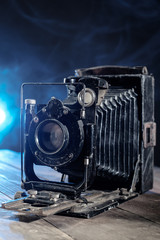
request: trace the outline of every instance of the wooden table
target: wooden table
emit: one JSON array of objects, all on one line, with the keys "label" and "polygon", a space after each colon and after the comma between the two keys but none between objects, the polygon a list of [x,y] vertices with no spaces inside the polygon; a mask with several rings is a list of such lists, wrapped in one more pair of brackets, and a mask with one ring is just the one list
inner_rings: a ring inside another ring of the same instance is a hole
[{"label": "wooden table", "polygon": [[[71,217],[67,217],[55,215],[43,218],[33,217],[24,217],[20,216],[14,212],[8,211],[0,208],[0,240],[5,239],[3,240],[40,239],[81,240],[110,240],[114,239],[119,240],[119,239],[126,240],[126,239],[147,240],[160,239],[160,168],[155,167],[154,172],[154,188],[150,191],[113,209],[90,219],[80,219]],[[12,199],[16,191],[21,190],[20,183],[20,154],[7,150],[0,150],[0,203]]]}]

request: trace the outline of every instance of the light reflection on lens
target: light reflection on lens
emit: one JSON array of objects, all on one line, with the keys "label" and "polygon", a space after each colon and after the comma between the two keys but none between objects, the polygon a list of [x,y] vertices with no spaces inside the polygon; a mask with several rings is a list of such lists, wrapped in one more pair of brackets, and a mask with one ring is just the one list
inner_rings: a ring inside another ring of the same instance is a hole
[{"label": "light reflection on lens", "polygon": [[43,124],[39,127],[38,132],[38,136],[37,134],[39,146],[46,152],[51,153],[57,152],[59,150],[63,147],[63,145],[65,138],[63,130],[59,124],[55,122],[48,122],[50,123]]}]

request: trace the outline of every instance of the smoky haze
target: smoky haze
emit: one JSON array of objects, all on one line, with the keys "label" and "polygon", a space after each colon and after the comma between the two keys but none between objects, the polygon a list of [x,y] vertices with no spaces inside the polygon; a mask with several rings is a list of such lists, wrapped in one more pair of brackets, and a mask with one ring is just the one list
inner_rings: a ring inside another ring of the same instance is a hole
[{"label": "smoky haze", "polygon": [[[36,82],[40,81],[45,82],[62,82],[64,77],[74,74],[74,69],[102,65],[125,65],[129,66],[144,65],[148,67],[149,72],[154,74],[156,81],[155,104],[156,102],[156,119],[159,133],[160,113],[158,104],[160,100],[160,83],[159,79],[160,73],[160,0],[154,0],[147,1],[107,0],[65,1],[39,0],[7,0],[5,1],[0,1],[0,103],[6,104],[10,123],[1,133],[0,139],[1,147],[19,151],[19,129],[20,87],[23,82]],[[158,158],[160,154],[158,147],[156,148],[156,163],[158,164]],[[157,137],[157,145],[159,145],[159,140]],[[64,95],[64,89],[61,94]]]}]

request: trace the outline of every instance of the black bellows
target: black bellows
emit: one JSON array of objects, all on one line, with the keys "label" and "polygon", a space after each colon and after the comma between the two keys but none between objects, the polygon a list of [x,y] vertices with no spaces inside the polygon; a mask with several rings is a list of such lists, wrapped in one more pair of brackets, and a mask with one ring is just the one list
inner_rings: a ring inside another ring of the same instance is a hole
[{"label": "black bellows", "polygon": [[133,89],[126,89],[112,88],[111,86],[108,90],[103,100],[99,106],[97,106],[97,163],[96,161],[97,169],[97,175],[108,179],[112,179],[113,175],[116,181],[125,182],[133,175],[135,164],[138,158],[139,150],[139,129],[138,116],[137,95]]}]

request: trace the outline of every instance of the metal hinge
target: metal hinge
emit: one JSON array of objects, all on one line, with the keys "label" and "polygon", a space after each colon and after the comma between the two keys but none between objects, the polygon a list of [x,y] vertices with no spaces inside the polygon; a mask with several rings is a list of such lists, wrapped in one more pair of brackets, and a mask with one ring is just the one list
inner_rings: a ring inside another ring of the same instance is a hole
[{"label": "metal hinge", "polygon": [[146,122],[145,124],[144,122],[143,136],[144,148],[153,147],[156,145],[156,123],[154,122]]}]

